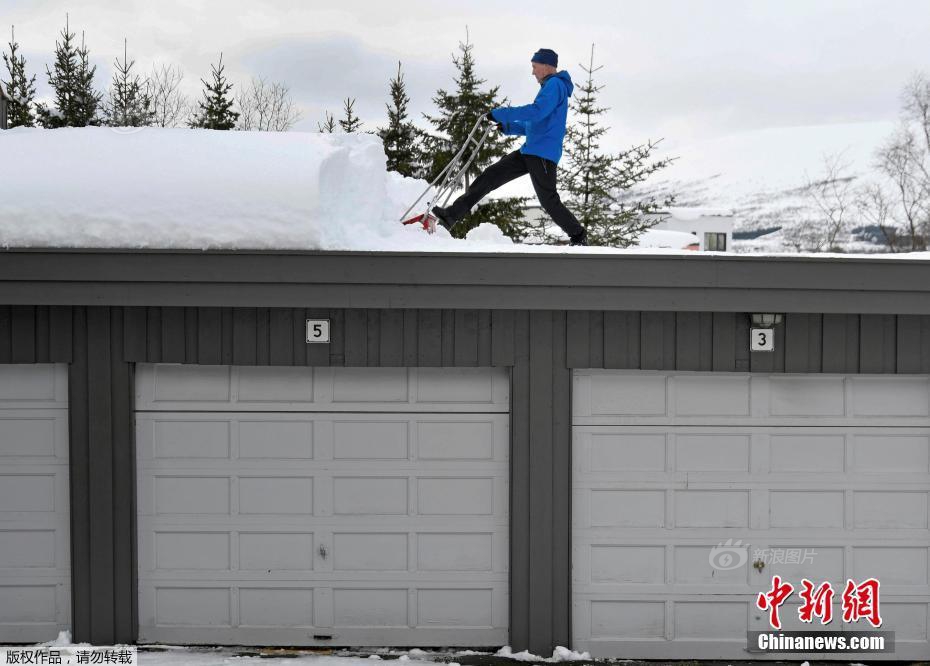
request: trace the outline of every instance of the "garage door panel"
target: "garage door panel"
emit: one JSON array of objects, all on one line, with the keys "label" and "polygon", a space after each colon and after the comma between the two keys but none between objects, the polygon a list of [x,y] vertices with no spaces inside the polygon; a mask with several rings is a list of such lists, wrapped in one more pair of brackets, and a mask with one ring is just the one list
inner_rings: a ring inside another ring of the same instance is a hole
[{"label": "garage door panel", "polygon": [[[156,387],[158,371],[141,367],[138,393],[162,400],[143,402],[135,420],[139,453],[140,640],[159,642],[295,644],[491,644],[507,642],[509,400],[507,372],[391,369],[297,369],[278,387],[274,381],[276,369],[209,368],[204,378],[214,396],[228,395],[225,403],[211,403],[180,384],[198,380],[197,367],[168,372],[166,387]],[[193,591],[207,590],[203,609],[179,612],[181,603],[199,603]],[[311,390],[313,400],[291,401],[292,394]]]},{"label": "garage door panel", "polygon": [[2,364],[0,368],[0,410],[34,408],[43,409],[66,408],[68,403],[67,370],[65,365],[25,364]]},{"label": "garage door panel", "polygon": [[509,411],[509,377],[497,368],[348,368],[264,367],[139,364],[136,375],[136,408],[140,411],[254,411],[267,412],[290,411],[313,412],[492,412],[505,413]]},{"label": "garage door panel", "polygon": [[888,425],[925,427],[930,408],[930,380],[925,376],[895,376],[813,375],[729,373],[725,376],[709,373],[677,373],[594,370],[575,370],[573,400],[573,421],[575,425],[604,425],[671,424],[685,425],[718,424],[755,426],[762,425],[800,425],[806,422],[817,426]]},{"label": "garage door panel", "polygon": [[926,377],[870,377],[850,377],[852,410],[852,414],[863,417],[874,416],[930,416],[930,383]]},{"label": "garage door panel", "polygon": [[[591,651],[595,657],[654,658],[746,658],[745,631],[767,629],[767,619],[752,607],[756,594],[767,588],[774,573],[798,586],[801,579],[832,582],[837,595],[848,578],[881,580],[883,628],[897,632],[899,650],[891,658],[914,658],[927,655],[927,612],[930,607],[930,432],[927,377],[766,375],[616,371],[576,371],[573,413],[573,648]],[[727,544],[739,544],[744,554],[735,567],[715,566],[713,551]],[[787,629],[812,629],[795,620],[788,605],[782,615]],[[750,565],[759,557],[766,562],[761,573]]]},{"label": "garage door panel", "polygon": [[67,402],[67,368],[62,365],[0,365],[0,643],[48,641],[71,625],[71,600],[68,417]]},{"label": "garage door panel", "polygon": [[877,434],[852,435],[852,455],[850,467],[852,471],[867,473],[894,472],[913,473],[930,471],[930,435],[912,434]]}]

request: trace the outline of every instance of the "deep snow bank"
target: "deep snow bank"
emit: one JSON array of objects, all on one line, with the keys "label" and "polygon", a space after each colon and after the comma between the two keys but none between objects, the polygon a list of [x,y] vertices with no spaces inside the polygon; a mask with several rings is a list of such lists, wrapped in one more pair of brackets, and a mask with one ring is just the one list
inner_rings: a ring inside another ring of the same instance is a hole
[{"label": "deep snow bank", "polygon": [[[125,129],[90,127],[52,130],[20,128],[0,132],[0,247],[71,247],[126,248],[520,251],[586,251],[582,248],[526,246],[514,244],[490,224],[471,231],[467,240],[455,240],[441,227],[432,237],[418,227],[399,225],[399,217],[426,185],[388,172],[380,139],[369,134],[270,133],[151,128]],[[607,248],[592,248],[587,251],[610,252]]]},{"label": "deep snow bank", "polygon": [[[154,128],[131,129],[90,127],[57,129],[17,128],[0,132],[0,247],[341,250],[360,251],[431,251],[617,254],[624,253],[695,255],[699,253],[673,249],[689,242],[687,237],[670,238],[667,231],[653,230],[642,236],[639,248],[626,249],[515,244],[491,224],[472,230],[466,240],[453,239],[443,227],[431,236],[415,225],[404,227],[398,220],[426,183],[388,172],[380,138],[367,134],[273,133]],[[920,256],[900,254],[895,258]]]}]

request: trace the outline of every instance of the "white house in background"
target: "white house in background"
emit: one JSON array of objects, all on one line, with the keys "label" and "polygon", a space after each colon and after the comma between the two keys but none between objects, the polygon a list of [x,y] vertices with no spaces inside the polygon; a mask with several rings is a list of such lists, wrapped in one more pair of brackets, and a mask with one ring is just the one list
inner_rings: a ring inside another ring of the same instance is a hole
[{"label": "white house in background", "polygon": [[[708,251],[729,251],[732,245],[732,233],[734,224],[733,213],[726,209],[670,207],[648,217],[661,219],[655,226],[640,237],[638,245],[642,247],[651,247]],[[540,205],[528,205],[524,210],[524,217],[530,221],[552,223]]]},{"label": "white house in background", "polygon": [[732,251],[732,236],[734,224],[734,216],[732,210],[726,209],[704,208],[671,207],[661,210],[656,214],[648,217],[661,219],[652,229],[659,230],[666,230],[687,232],[696,235],[699,241],[699,251]]}]

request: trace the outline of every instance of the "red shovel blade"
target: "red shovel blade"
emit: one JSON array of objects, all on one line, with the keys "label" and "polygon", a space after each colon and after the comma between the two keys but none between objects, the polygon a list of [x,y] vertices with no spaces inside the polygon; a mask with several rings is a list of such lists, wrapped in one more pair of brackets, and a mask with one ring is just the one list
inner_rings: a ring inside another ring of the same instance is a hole
[{"label": "red shovel blade", "polygon": [[421,214],[403,221],[402,224],[406,225],[415,224],[421,224],[424,229],[430,233],[434,233],[435,229],[436,218],[431,214]]}]

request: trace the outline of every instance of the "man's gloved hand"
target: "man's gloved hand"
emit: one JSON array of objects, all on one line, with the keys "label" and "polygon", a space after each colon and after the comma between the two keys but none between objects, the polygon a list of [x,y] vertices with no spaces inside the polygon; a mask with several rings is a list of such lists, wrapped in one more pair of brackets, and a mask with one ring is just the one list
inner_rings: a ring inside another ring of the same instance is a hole
[{"label": "man's gloved hand", "polygon": [[502,133],[505,131],[503,124],[495,119],[490,111],[489,111],[482,115],[485,121],[485,122],[492,123],[496,125],[498,130]]}]

